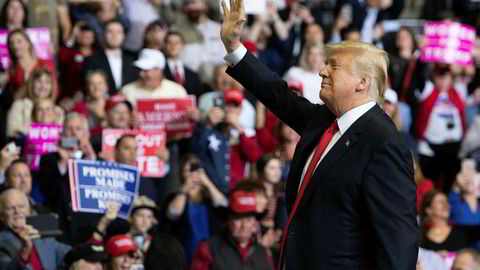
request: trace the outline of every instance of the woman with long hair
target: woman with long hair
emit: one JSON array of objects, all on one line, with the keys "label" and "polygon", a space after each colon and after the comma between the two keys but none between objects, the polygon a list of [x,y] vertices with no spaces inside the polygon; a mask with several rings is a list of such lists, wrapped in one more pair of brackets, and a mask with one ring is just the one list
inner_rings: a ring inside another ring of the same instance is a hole
[{"label": "woman with long hair", "polygon": [[180,180],[181,188],[176,192],[167,198],[164,213],[165,228],[180,240],[184,247],[188,262],[190,261],[197,246],[200,241],[207,239],[217,230],[215,226],[218,224],[214,214],[214,208],[219,207],[226,207],[228,204],[226,197],[218,190],[208,177],[202,167],[201,159],[192,154],[187,154],[180,160]]},{"label": "woman with long hair", "polygon": [[426,195],[423,201],[421,216],[421,223],[423,230],[421,245],[420,246],[426,249],[432,250],[443,253],[448,252],[455,252],[470,246],[480,239],[480,226],[457,225],[450,223],[450,207],[447,196],[443,193],[434,189]]},{"label": "woman with long hair", "polygon": [[[23,91],[21,91],[21,87],[25,84],[36,69],[43,68],[49,69],[52,73],[56,81],[55,69],[51,61],[37,58],[35,54],[35,50],[32,42],[28,36],[23,30],[18,29],[9,33],[7,40],[9,58],[10,62],[9,73],[9,81],[12,92],[16,98],[23,95]],[[55,92],[55,99],[58,95],[58,92]]]},{"label": "woman with long hair", "polygon": [[[48,99],[55,100],[57,89],[56,81],[52,73],[49,69],[41,67],[33,71],[31,76],[27,83],[25,96],[16,100],[12,105],[7,116],[7,137],[20,137],[26,135],[32,122],[32,115],[34,104],[41,100]],[[64,115],[63,111],[60,107],[56,106],[54,108],[55,120],[61,124]]]},{"label": "woman with long hair", "polygon": [[295,81],[301,83],[303,86],[303,96],[313,103],[318,103],[323,104],[319,97],[319,90],[318,88],[321,83],[322,78],[318,75],[324,66],[324,55],[323,44],[319,43],[309,43],[311,44],[306,44],[302,51],[300,58],[299,66],[295,66],[290,68],[284,75],[284,79],[288,81]]},{"label": "woman with long hair", "polygon": [[28,24],[28,11],[26,6],[24,2],[20,0],[7,0],[3,5],[2,9],[0,13],[0,28],[7,29],[10,31],[14,30],[19,29],[27,28]]}]

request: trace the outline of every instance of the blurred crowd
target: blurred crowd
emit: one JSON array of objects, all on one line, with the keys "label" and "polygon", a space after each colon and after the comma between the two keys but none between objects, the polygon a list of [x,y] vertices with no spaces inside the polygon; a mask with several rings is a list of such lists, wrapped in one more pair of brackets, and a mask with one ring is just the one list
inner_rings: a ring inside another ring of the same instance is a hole
[{"label": "blurred crowd", "polygon": [[[3,60],[0,75],[0,269],[73,269],[78,270],[123,269],[276,269],[283,227],[287,217],[284,196],[285,184],[299,135],[282,122],[225,72],[228,66],[223,59],[226,53],[219,35],[222,15],[218,0],[0,0],[0,28],[6,31],[3,53],[8,56],[8,67]],[[262,13],[249,15],[242,37],[245,47],[286,81],[291,89],[313,103],[323,104],[319,97],[321,78],[318,74],[324,66],[324,44],[346,40],[356,40],[373,43],[389,52],[389,87],[385,94],[383,108],[409,143],[414,161],[418,220],[421,232],[418,270],[480,270],[480,58],[480,2],[475,0],[266,0],[250,2],[250,7],[265,4]],[[136,108],[138,100],[194,97],[197,105],[188,110],[188,116],[195,125],[191,135],[169,137],[165,146],[155,153],[165,164],[165,177],[141,177],[138,197],[134,201],[128,220],[118,218],[118,206],[109,203],[104,214],[73,212],[68,161],[72,159],[105,160],[136,166],[137,142],[134,136],[126,135],[117,140],[114,153],[102,152],[102,132],[106,129],[138,129],[141,120]],[[427,20],[460,22],[475,29],[476,36],[471,65],[427,63],[420,60],[420,51],[426,43],[423,26]],[[63,125],[62,139],[73,139],[73,144],[59,144],[55,151],[41,156],[38,168],[32,168],[24,153],[29,130],[34,123]],[[40,57],[26,28],[47,28],[50,34],[51,60]],[[47,216],[58,222],[59,233],[50,236],[28,220],[33,216]]]}]

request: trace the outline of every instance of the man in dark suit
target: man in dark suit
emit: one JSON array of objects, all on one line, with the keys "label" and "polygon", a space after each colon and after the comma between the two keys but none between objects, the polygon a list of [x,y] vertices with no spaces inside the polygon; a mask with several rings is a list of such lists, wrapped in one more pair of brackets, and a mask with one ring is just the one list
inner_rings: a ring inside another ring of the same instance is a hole
[{"label": "man in dark suit", "polygon": [[289,89],[286,83],[262,64],[240,44],[239,38],[245,19],[243,0],[231,0],[231,11],[223,1],[225,15],[221,36],[229,54],[224,58],[230,65],[226,72],[242,84],[283,121],[302,136],[295,151],[287,183],[286,202],[289,216],[283,239],[280,269],[322,270],[343,269],[414,270],[417,259],[419,234],[416,218],[415,204],[416,196],[412,157],[406,143],[402,140],[393,123],[377,104],[382,102],[386,84],[388,59],[385,52],[369,44],[349,41],[326,46],[326,65],[320,73],[322,80],[320,96],[326,105],[312,104]]},{"label": "man in dark suit", "polygon": [[180,84],[187,90],[188,94],[194,95],[198,98],[202,93],[202,87],[198,74],[186,67],[180,58],[184,45],[184,39],[183,35],[179,32],[172,31],[166,34],[165,41],[165,55],[167,60],[167,64],[164,70],[164,74],[167,79],[174,81]]},{"label": "man in dark suit", "polygon": [[105,23],[104,40],[105,38],[105,48],[96,52],[90,57],[86,59],[85,72],[84,76],[88,75],[88,71],[101,69],[107,74],[109,90],[109,95],[114,95],[123,86],[137,79],[138,77],[138,70],[133,66],[133,62],[136,60],[137,56],[129,51],[122,49],[125,37],[125,26],[119,21],[114,19]]}]

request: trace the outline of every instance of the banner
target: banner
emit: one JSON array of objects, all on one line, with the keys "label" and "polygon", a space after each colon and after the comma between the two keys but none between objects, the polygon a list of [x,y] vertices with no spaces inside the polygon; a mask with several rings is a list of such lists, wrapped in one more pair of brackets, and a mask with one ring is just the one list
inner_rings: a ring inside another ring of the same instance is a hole
[{"label": "banner", "polygon": [[39,168],[40,160],[41,156],[48,153],[55,152],[57,149],[57,144],[60,138],[63,128],[61,125],[51,124],[40,124],[32,123],[27,136],[25,143],[24,149],[27,162],[31,170],[36,170]]},{"label": "banner", "polygon": [[73,211],[78,212],[97,213],[104,214],[107,208],[107,203],[114,203],[119,205],[119,210],[118,215],[120,218],[127,219],[131,210],[132,204],[138,193],[140,175],[137,168],[132,166],[110,162],[104,162],[84,160],[75,160],[71,159],[69,162],[69,178]]},{"label": "banner", "polygon": [[190,108],[195,107],[196,102],[195,97],[191,95],[185,98],[166,99],[148,100],[138,100],[136,108],[140,118],[140,128],[146,130],[165,130],[168,138],[169,137],[180,135],[191,135],[195,124],[189,119],[187,111]]},{"label": "banner", "polygon": [[[53,61],[53,50],[49,28],[44,27],[38,28],[27,28],[25,31],[29,37],[32,43],[35,51],[36,58]],[[0,61],[4,69],[8,69],[10,62],[9,60],[7,38],[8,39],[8,29],[0,29]]]},{"label": "banner", "polygon": [[475,28],[455,22],[427,22],[424,27],[425,41],[424,45],[421,49],[420,55],[420,59],[425,62],[432,62],[462,65],[469,65],[473,63],[472,56],[473,49],[475,42]]},{"label": "banner", "polygon": [[166,148],[166,135],[164,131],[125,130],[117,129],[104,129],[102,132],[102,151],[108,153],[114,153],[117,140],[122,136],[127,134],[135,136],[137,149],[137,165],[142,176],[153,177],[164,177],[164,162],[157,157],[156,153],[157,149]]}]

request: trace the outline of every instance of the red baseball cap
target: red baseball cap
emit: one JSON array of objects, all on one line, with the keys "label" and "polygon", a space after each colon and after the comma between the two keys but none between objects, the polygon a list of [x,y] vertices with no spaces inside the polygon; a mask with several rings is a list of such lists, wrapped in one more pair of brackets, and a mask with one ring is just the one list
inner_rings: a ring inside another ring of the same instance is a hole
[{"label": "red baseball cap", "polygon": [[301,82],[295,81],[288,81],[288,87],[293,90],[297,92],[301,95],[303,95],[303,84]]},{"label": "red baseball cap", "polygon": [[105,110],[107,111],[113,108],[117,105],[121,103],[125,103],[131,111],[133,108],[132,104],[128,101],[124,95],[118,94],[110,97],[107,101],[105,105]]},{"label": "red baseball cap", "polygon": [[243,92],[241,90],[235,89],[226,89],[224,92],[224,100],[225,104],[229,103],[233,103],[237,105],[237,106],[241,105],[242,102],[244,98]]},{"label": "red baseball cap", "polygon": [[232,217],[236,218],[240,217],[253,216],[257,216],[258,214],[256,211],[256,194],[252,192],[238,191],[234,191],[229,197],[229,211]]},{"label": "red baseball cap", "polygon": [[105,252],[110,256],[117,257],[115,256],[120,256],[130,252],[134,252],[136,251],[136,247],[134,242],[130,236],[126,235],[116,235],[108,240],[106,244]]}]

